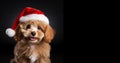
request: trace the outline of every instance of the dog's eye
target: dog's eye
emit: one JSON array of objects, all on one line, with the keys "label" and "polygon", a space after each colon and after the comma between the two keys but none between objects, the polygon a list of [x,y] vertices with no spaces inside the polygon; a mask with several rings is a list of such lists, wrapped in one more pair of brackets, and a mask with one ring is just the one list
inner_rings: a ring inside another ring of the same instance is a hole
[{"label": "dog's eye", "polygon": [[26,29],[30,29],[30,25],[27,25]]},{"label": "dog's eye", "polygon": [[38,26],[38,29],[41,30],[41,28],[42,27]]}]

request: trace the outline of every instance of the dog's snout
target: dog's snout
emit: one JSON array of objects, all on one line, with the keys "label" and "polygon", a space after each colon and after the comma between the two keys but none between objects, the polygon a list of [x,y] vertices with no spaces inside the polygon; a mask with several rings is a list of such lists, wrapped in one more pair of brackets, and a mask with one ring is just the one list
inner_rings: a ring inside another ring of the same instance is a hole
[{"label": "dog's snout", "polygon": [[31,32],[31,35],[34,36],[37,34],[35,32]]}]

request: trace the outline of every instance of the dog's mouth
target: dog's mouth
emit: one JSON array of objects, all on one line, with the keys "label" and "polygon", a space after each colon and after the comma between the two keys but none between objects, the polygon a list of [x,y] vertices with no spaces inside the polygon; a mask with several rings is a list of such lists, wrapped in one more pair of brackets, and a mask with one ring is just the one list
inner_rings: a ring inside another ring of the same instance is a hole
[{"label": "dog's mouth", "polygon": [[34,37],[29,37],[27,38],[31,41],[35,41],[39,39],[40,38]]}]

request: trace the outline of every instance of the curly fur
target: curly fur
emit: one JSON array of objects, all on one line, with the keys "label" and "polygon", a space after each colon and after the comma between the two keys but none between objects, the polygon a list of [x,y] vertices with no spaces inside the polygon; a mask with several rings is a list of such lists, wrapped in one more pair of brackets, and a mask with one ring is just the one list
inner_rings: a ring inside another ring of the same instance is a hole
[{"label": "curly fur", "polygon": [[[50,49],[51,49],[49,44],[53,38],[55,33],[54,32],[53,28],[48,24],[47,24],[42,21],[38,21],[30,20],[31,21],[22,22],[19,24],[15,31],[16,31],[16,35],[14,36],[14,40],[15,39],[17,43],[14,50],[14,59],[11,60],[11,63],[51,63],[50,58]],[[32,36],[31,32],[33,32],[33,30],[35,34],[36,35]],[[31,27],[32,28],[28,27],[30,29],[26,29],[29,24]],[[32,40],[31,36],[33,37],[37,37],[32,41]]]}]

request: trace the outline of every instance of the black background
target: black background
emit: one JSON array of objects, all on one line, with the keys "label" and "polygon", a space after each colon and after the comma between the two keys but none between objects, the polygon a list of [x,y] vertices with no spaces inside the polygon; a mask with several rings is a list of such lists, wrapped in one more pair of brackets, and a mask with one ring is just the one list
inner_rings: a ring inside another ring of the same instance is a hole
[{"label": "black background", "polygon": [[28,7],[26,6],[33,7],[39,9],[44,12],[49,19],[50,21],[50,25],[56,30],[56,34],[53,40],[50,44],[52,48],[51,51],[51,59],[52,63],[65,63],[63,62],[64,60],[64,53],[63,48],[64,50],[63,43],[63,0],[10,0],[6,1],[8,0],[2,0],[4,1],[0,1],[0,63],[10,63],[10,59],[14,58],[13,57],[13,50],[16,43],[13,38],[8,37],[5,33],[6,28],[10,28],[12,25],[14,21],[23,8]]}]

